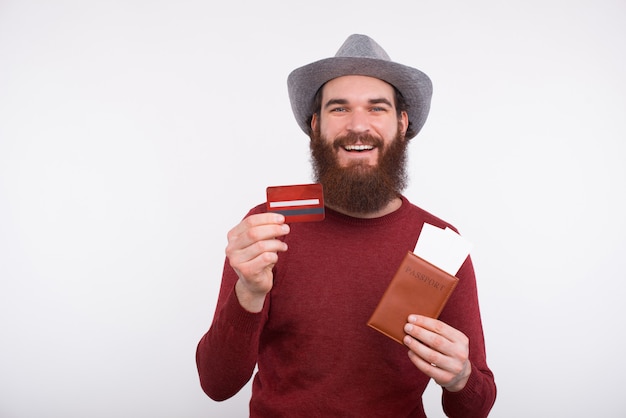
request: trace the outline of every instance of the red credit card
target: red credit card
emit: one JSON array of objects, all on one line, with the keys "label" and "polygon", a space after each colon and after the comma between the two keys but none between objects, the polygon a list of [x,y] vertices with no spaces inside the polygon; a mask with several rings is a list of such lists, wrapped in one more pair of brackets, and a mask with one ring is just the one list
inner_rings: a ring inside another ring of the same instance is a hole
[{"label": "red credit card", "polygon": [[310,184],[279,186],[271,186],[267,188],[267,211],[284,214],[287,223],[294,222],[306,222],[323,220],[325,215],[324,209],[323,190],[321,183]]}]

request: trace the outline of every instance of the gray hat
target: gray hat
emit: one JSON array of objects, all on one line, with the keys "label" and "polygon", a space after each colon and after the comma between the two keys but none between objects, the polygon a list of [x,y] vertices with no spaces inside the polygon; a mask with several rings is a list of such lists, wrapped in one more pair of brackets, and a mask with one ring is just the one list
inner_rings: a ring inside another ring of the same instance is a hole
[{"label": "gray hat", "polygon": [[288,77],[288,91],[292,109],[298,124],[307,135],[310,131],[309,121],[312,114],[318,110],[313,108],[315,95],[320,87],[328,81],[335,78],[346,75],[357,75],[370,76],[383,80],[397,88],[405,99],[408,105],[408,115],[412,130],[412,134],[408,139],[416,135],[425,123],[429,112],[432,93],[432,83],[428,76],[417,69],[393,62],[385,51],[372,39],[365,35],[353,34],[347,38],[334,57],[320,60],[296,69]]}]

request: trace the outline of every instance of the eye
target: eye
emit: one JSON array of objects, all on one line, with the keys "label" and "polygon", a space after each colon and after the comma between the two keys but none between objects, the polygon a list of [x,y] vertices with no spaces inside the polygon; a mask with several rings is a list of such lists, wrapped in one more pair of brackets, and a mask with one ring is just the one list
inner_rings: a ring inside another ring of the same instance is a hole
[{"label": "eye", "polygon": [[328,110],[332,113],[333,112],[345,112],[348,110],[344,107],[335,107]]}]

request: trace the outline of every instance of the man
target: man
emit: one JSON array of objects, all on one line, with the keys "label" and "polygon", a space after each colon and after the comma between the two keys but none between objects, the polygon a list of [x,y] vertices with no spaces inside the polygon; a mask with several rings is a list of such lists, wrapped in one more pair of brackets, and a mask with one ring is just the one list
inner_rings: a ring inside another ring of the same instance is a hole
[{"label": "man", "polygon": [[197,363],[202,388],[214,400],[223,400],[235,395],[250,379],[256,366],[250,405],[250,417],[425,417],[421,396],[431,378],[442,387],[442,408],[451,417],[486,417],[495,401],[496,389],[492,373],[487,364],[474,273],[469,256],[457,274],[459,282],[438,320],[411,314],[406,320],[404,346],[365,325],[407,251],[414,248],[424,222],[443,228],[452,226],[410,203],[401,193],[406,185],[406,148],[409,140],[419,132],[428,114],[432,89],[430,79],[420,71],[391,61],[385,51],[367,35],[351,35],[333,58],[321,60],[292,71],[288,79],[290,100],[298,124],[309,136],[316,181],[323,183],[326,217],[320,222],[286,224],[283,215],[266,212],[264,204],[256,207],[228,233],[227,255],[218,302],[211,327],[198,344]]}]

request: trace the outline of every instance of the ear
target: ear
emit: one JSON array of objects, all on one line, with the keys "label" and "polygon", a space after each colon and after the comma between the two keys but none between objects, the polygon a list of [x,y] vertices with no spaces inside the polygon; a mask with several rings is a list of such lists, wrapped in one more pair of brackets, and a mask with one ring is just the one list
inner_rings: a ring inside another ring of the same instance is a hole
[{"label": "ear", "polygon": [[400,117],[401,127],[403,135],[405,135],[408,129],[409,125],[409,121],[408,114],[406,111],[402,111]]},{"label": "ear", "polygon": [[314,113],[311,118],[310,126],[312,132],[315,132],[317,127],[318,121],[318,117],[317,113]]}]

